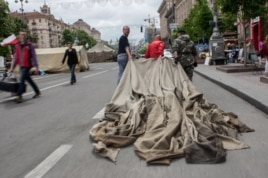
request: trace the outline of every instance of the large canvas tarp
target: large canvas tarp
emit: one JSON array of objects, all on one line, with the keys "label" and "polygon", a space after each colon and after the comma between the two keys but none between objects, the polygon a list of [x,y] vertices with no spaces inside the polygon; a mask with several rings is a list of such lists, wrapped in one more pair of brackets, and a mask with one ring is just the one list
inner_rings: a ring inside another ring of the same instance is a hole
[{"label": "large canvas tarp", "polygon": [[87,51],[88,55],[89,62],[92,63],[101,62],[105,62],[111,60],[116,57],[116,53],[115,50],[109,47],[102,42],[98,42],[98,43]]},{"label": "large canvas tarp", "polygon": [[154,164],[170,164],[171,160],[175,158],[184,157],[188,163],[215,163],[224,162],[226,158],[226,150],[242,149],[250,147],[236,138],[238,133],[254,131],[239,120],[235,114],[225,112],[204,98],[203,94],[199,92],[188,78],[180,65],[176,65],[170,59],[164,58],[160,58],[157,60],[150,60],[142,59],[129,61],[121,80],[114,93],[110,102],[105,107],[105,114],[103,118],[90,129],[89,134],[96,143],[93,143],[94,151],[101,156],[109,158],[115,162],[120,148],[133,143],[138,156],[146,160],[147,163]]},{"label": "large canvas tarp", "polygon": [[[44,71],[50,73],[62,72],[66,72],[70,70],[69,69],[66,60],[64,65],[62,65],[62,61],[65,51],[68,48],[66,47],[61,47],[59,48],[44,48],[36,49],[37,59],[39,64],[39,68]],[[79,63],[80,64],[76,66],[76,70],[79,71],[89,70],[89,63],[88,61],[86,49],[82,46],[73,46],[73,48],[75,48],[77,52]]]}]

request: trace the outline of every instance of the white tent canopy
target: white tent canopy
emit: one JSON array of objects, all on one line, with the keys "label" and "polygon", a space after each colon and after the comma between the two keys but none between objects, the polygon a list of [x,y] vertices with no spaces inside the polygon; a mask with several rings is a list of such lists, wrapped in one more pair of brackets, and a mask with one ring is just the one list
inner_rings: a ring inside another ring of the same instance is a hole
[{"label": "white tent canopy", "polygon": [[116,51],[113,49],[109,47],[102,42],[98,42],[98,43],[87,51],[88,55],[89,62],[93,63],[94,62],[104,62],[113,58],[116,56]]},{"label": "white tent canopy", "polygon": [[[61,47],[59,48],[44,48],[36,49],[37,59],[39,64],[39,68],[46,72],[52,72],[50,73],[60,72],[64,72],[69,70],[66,61],[64,65],[62,65],[62,61],[65,51],[68,48],[66,47]],[[79,65],[77,65],[76,70],[82,71],[87,70],[89,70],[89,64],[87,55],[86,50],[83,46],[76,46],[72,47],[75,48],[77,52],[79,63]]]}]

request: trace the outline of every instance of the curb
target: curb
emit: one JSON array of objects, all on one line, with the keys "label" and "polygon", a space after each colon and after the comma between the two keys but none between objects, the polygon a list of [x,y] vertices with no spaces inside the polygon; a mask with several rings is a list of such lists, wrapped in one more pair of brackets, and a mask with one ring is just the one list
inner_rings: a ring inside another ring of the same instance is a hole
[{"label": "curb", "polygon": [[247,94],[244,93],[230,86],[216,80],[211,78],[208,76],[203,74],[203,73],[197,71],[193,71],[196,73],[201,76],[218,85],[232,93],[249,103],[253,105],[258,109],[265,113],[266,114],[268,114],[268,106],[252,97]]}]

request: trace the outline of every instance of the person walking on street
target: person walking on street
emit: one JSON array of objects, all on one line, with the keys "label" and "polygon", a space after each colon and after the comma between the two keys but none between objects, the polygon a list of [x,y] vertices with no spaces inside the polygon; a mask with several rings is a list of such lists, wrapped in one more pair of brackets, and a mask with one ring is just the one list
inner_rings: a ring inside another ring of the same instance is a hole
[{"label": "person walking on street", "polygon": [[75,68],[77,63],[78,65],[78,60],[77,53],[75,48],[72,48],[72,44],[70,41],[68,44],[68,49],[66,49],[62,62],[63,65],[67,56],[68,58],[67,63],[69,67],[71,75],[70,85],[71,84],[72,85],[77,82],[76,81]]},{"label": "person walking on street", "polygon": [[165,43],[161,40],[161,36],[160,35],[156,35],[153,42],[150,44],[149,45],[147,49],[146,48],[145,58],[154,58],[156,59],[165,55],[164,54]]},{"label": "person walking on street", "polygon": [[175,60],[175,64],[180,63],[190,80],[192,80],[193,75],[194,67],[197,67],[198,52],[193,41],[191,41],[189,35],[187,35],[185,31],[181,29],[181,30],[178,31],[178,38],[176,38],[172,46],[172,49]]},{"label": "person walking on street", "polygon": [[17,64],[18,65],[20,66],[20,81],[17,93],[16,92],[16,97],[15,101],[18,103],[22,103],[22,94],[25,92],[26,88],[25,81],[26,81],[30,84],[36,94],[32,97],[35,98],[41,95],[41,93],[38,87],[34,81],[32,79],[30,75],[30,69],[35,66],[35,75],[39,74],[38,64],[35,49],[32,43],[28,41],[27,40],[27,33],[24,31],[20,31],[19,34],[19,43],[16,44],[15,47],[14,59],[10,69],[10,72],[14,72],[13,71]]},{"label": "person walking on street", "polygon": [[248,37],[246,40],[246,50],[248,58],[245,60],[249,60],[248,62],[258,61],[258,59],[256,51],[254,46],[253,43],[252,39]]},{"label": "person walking on street", "polygon": [[268,33],[265,37],[265,40],[262,46],[262,54],[266,61],[265,66],[265,75],[268,76]]},{"label": "person walking on street", "polygon": [[120,81],[126,66],[128,62],[128,60],[130,60],[132,59],[131,50],[130,52],[130,47],[128,39],[128,36],[130,32],[130,28],[128,26],[124,26],[123,29],[123,35],[120,37],[118,47],[118,51],[117,60],[119,68],[117,80],[117,84],[119,84]]}]

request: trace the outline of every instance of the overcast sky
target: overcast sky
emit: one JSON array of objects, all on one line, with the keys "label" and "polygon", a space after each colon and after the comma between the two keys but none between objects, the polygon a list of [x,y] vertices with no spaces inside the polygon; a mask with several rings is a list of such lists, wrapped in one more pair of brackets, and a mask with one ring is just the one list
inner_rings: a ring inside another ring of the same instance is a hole
[{"label": "overcast sky", "polygon": [[[101,32],[101,39],[104,40],[109,41],[112,39],[114,41],[121,36],[122,32],[122,26],[129,25],[131,30],[129,37],[130,41],[136,43],[145,36],[140,31],[140,26],[148,26],[148,22],[143,21],[150,16],[150,18],[154,18],[156,27],[159,27],[159,15],[157,11],[162,1],[163,0],[28,0],[28,3],[23,2],[24,12],[30,12],[35,10],[40,12],[40,8],[45,2],[51,8],[51,12],[57,20],[58,19],[62,18],[65,23],[72,24],[79,19],[81,19],[91,26],[91,28],[95,28]],[[20,3],[15,3],[15,0],[7,0],[9,3],[10,10],[13,11],[19,10],[21,6],[20,0],[17,1]]]}]

